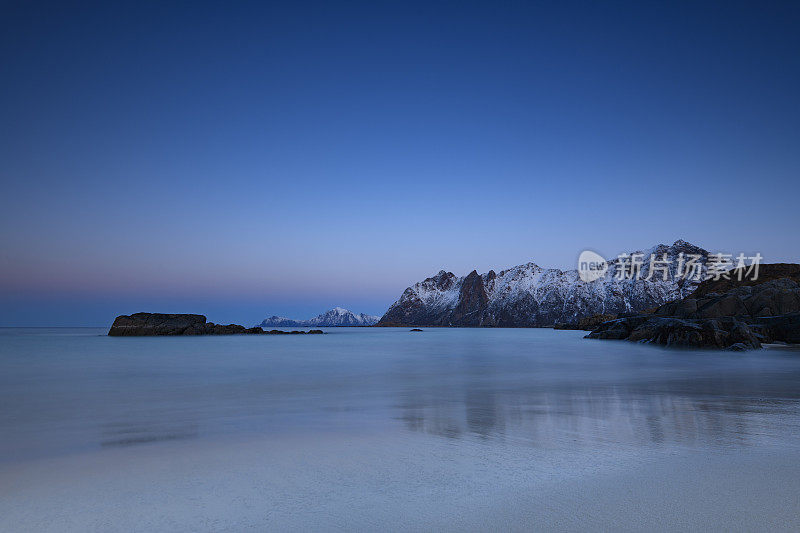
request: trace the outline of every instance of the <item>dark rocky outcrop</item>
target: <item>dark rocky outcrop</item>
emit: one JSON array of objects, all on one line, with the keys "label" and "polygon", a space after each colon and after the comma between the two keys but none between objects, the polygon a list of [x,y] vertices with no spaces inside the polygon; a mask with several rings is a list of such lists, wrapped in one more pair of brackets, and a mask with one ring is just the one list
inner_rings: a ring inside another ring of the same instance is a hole
[{"label": "dark rocky outcrop", "polygon": [[586,337],[598,339],[621,339],[670,346],[740,349],[760,348],[762,343],[800,343],[800,285],[798,281],[800,265],[762,265],[759,280],[738,280],[734,274],[729,280],[704,281],[690,297],[664,304],[651,313],[623,317],[602,323]]},{"label": "dark rocky outcrop", "polygon": [[[289,332],[277,330],[266,332],[259,327],[246,328],[240,325],[233,324],[223,325],[207,322],[206,316],[193,314],[136,313],[131,315],[122,315],[117,317],[108,332],[108,336],[164,336],[187,335],[210,335],[298,333],[306,333],[302,331],[295,331]],[[323,333],[321,330],[312,330],[307,333]]]},{"label": "dark rocky outcrop", "polygon": [[131,315],[122,315],[117,317],[108,332],[108,336],[138,336],[161,335],[191,335],[204,334],[209,326],[204,315],[193,314],[136,313]]},{"label": "dark rocky outcrop", "polygon": [[603,323],[586,338],[605,339],[624,339],[636,342],[642,342],[677,347],[699,347],[725,349],[735,345],[749,349],[760,348],[762,338],[747,324],[732,317],[693,320],[647,316],[639,316],[619,319]]},{"label": "dark rocky outcrop", "polygon": [[800,313],[794,313],[785,315],[772,317],[762,317],[751,320],[750,325],[763,338],[763,342],[796,344],[800,344]]},{"label": "dark rocky outcrop", "polygon": [[[708,280],[701,282],[691,296],[695,298],[704,297],[711,293],[716,293],[721,294],[738,287],[759,285],[766,282],[784,278],[792,280],[800,285],[800,264],[783,263],[768,264],[760,265],[757,280],[745,279],[746,270],[739,275],[739,269],[731,271],[730,279]],[[742,277],[741,281],[738,277]]]},{"label": "dark rocky outcrop", "polygon": [[681,300],[664,304],[653,313],[658,316],[673,316],[681,318],[716,318],[725,316],[756,317],[781,315],[800,311],[800,287],[796,281],[788,278],[778,278],[755,285],[744,285],[732,288],[723,293],[710,292],[698,297],[693,296]]},{"label": "dark rocky outcrop", "polygon": [[618,315],[601,314],[597,314],[590,317],[585,317],[580,319],[576,322],[566,323],[556,323],[553,327],[560,330],[580,330],[591,331],[597,328],[601,323],[616,319]]}]

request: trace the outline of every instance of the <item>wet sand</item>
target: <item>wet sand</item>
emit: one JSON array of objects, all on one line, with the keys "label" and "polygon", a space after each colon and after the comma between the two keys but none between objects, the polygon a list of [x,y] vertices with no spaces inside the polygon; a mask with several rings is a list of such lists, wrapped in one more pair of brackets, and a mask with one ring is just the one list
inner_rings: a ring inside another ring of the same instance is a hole
[{"label": "wet sand", "polygon": [[330,435],[319,441],[306,435],[245,441],[185,442],[105,450],[0,467],[0,531],[239,531],[246,530],[301,531],[443,530],[580,531],[592,530],[625,531],[796,531],[800,529],[797,488],[800,477],[800,450],[771,447],[756,449],[728,448],[714,451],[610,450],[578,453],[525,449],[512,445],[434,441],[415,434],[399,440],[388,434]]}]

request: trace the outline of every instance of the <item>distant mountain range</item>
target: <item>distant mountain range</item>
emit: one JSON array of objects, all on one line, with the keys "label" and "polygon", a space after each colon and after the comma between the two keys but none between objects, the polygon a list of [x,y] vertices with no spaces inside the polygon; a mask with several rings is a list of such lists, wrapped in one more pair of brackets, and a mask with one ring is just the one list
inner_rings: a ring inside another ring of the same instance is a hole
[{"label": "distant mountain range", "polygon": [[[443,270],[434,276],[407,288],[379,321],[378,326],[470,326],[525,327],[548,326],[561,322],[571,323],[581,318],[601,314],[614,314],[643,311],[691,294],[705,274],[709,252],[685,241],[679,240],[669,246],[660,244],[648,250],[632,252],[644,254],[645,262],[640,279],[617,279],[617,270],[621,267],[618,258],[608,261],[608,269],[601,278],[589,282],[581,280],[578,270],[545,269],[532,262],[495,273],[492,269],[483,275],[473,271],[463,278]],[[701,256],[698,262],[702,274],[699,279],[689,279],[676,275],[679,253]],[[668,278],[663,280],[663,271],[647,280],[650,253],[661,259],[665,253],[670,261]]]},{"label": "distant mountain range", "polygon": [[298,320],[290,319],[285,317],[273,316],[263,320],[259,325],[261,327],[347,327],[370,326],[376,324],[380,318],[379,316],[373,316],[362,313],[356,314],[346,309],[340,307],[336,307],[328,311],[313,318],[306,320]]}]

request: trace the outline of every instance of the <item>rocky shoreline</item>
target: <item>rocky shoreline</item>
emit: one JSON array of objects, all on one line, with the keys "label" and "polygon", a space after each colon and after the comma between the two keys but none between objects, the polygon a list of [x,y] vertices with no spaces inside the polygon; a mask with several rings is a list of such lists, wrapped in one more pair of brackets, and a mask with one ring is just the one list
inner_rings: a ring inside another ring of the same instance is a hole
[{"label": "rocky shoreline", "polygon": [[264,330],[260,327],[247,328],[241,325],[233,324],[224,325],[207,322],[205,315],[189,314],[139,313],[129,315],[121,315],[116,318],[109,331],[107,336],[136,336],[219,335],[250,334],[322,334],[322,330],[297,331]]},{"label": "rocky shoreline", "polygon": [[[624,316],[598,324],[586,337],[592,339],[612,339],[679,347],[694,347],[739,350],[762,348],[762,344],[782,343],[793,344],[800,342],[800,265],[788,264],[761,265],[760,279],[738,281],[736,272],[732,273],[730,280],[704,281],[691,296],[662,305],[651,312]],[[559,329],[579,329],[564,327]]]}]

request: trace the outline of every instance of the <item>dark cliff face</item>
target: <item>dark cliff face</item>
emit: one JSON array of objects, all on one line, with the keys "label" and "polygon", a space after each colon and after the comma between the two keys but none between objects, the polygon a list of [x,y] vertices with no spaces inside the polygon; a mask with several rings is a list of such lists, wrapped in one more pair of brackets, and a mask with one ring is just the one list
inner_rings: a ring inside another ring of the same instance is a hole
[{"label": "dark cliff face", "polygon": [[488,305],[489,299],[483,279],[474,269],[462,282],[457,305],[453,310],[448,321],[452,323],[467,326],[480,326],[483,313],[486,309]]},{"label": "dark cliff face", "polygon": [[[671,245],[658,245],[644,253],[648,260],[651,253],[662,259],[665,254],[672,264],[666,280],[658,274],[647,280],[615,280],[619,261],[609,261],[609,269],[605,277],[593,282],[580,281],[577,270],[542,269],[531,262],[496,273],[492,271],[480,276],[476,270],[461,278],[442,270],[436,275],[407,288],[398,301],[393,304],[377,324],[381,326],[436,326],[535,327],[548,326],[561,322],[574,322],[581,318],[601,314],[616,314],[642,311],[688,295],[696,288],[699,282],[686,280],[677,275],[676,267],[679,254],[700,256],[699,264],[703,269],[709,252],[680,239]],[[646,278],[649,272],[646,263],[642,270],[642,278]]]}]

